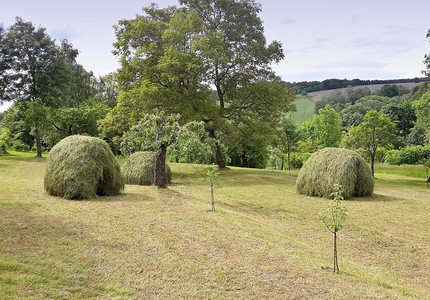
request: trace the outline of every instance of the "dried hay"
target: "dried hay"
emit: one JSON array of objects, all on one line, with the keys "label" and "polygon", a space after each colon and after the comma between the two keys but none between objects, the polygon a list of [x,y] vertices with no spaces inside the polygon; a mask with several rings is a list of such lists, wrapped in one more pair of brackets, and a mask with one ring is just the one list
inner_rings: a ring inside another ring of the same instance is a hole
[{"label": "dried hay", "polygon": [[98,196],[110,196],[119,194],[124,187],[124,181],[120,171],[120,167],[107,143],[99,138],[76,135],[65,138],[52,148],[48,157],[44,181],[44,186],[47,193],[54,196],[58,196],[67,199],[89,199]]},{"label": "dried hay", "polygon": [[[155,152],[148,152],[136,152],[132,154],[129,158],[124,164],[121,169],[126,184],[147,185],[145,186],[154,185],[155,159]],[[171,176],[172,178],[170,167],[166,163],[166,177],[167,183],[171,183]]]},{"label": "dried hay", "polygon": [[369,166],[357,152],[350,150],[338,148],[325,148],[313,154],[303,166],[299,174],[296,182],[296,186],[299,193],[311,196],[329,197],[332,192],[334,184],[340,184],[344,192],[344,198],[369,196],[373,194],[374,180]]}]

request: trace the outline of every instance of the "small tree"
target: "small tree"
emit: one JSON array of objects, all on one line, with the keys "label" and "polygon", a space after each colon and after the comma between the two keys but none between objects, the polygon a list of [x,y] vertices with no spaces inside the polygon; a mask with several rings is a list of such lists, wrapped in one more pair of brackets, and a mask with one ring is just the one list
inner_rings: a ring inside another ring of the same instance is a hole
[{"label": "small tree", "polygon": [[347,209],[342,205],[343,195],[343,191],[341,185],[335,184],[333,190],[334,190],[331,195],[333,198],[333,202],[329,206],[325,215],[323,211],[319,211],[319,218],[323,223],[326,228],[333,234],[334,239],[333,252],[334,252],[333,259],[333,272],[339,273],[338,259],[337,252],[337,235],[338,231],[342,228],[342,224],[346,217],[347,213]]},{"label": "small tree", "polygon": [[369,111],[364,117],[364,121],[356,127],[350,128],[348,135],[344,136],[344,140],[343,143],[345,147],[356,149],[364,149],[368,155],[370,159],[372,175],[374,176],[374,165],[378,147],[385,147],[390,146],[394,136],[393,133],[395,129],[395,125],[387,116],[376,111]]},{"label": "small tree", "polygon": [[218,187],[218,179],[220,174],[218,171],[218,166],[213,166],[207,173],[208,179],[209,177],[210,185],[211,199],[212,211],[215,212],[214,197],[214,189]]}]

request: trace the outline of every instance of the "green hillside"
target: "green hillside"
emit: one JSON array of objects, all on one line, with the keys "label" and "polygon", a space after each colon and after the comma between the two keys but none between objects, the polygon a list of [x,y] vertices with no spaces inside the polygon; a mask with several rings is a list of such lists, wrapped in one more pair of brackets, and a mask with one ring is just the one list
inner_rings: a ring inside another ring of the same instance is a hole
[{"label": "green hillside", "polygon": [[297,111],[293,113],[293,117],[295,121],[299,123],[303,123],[314,115],[315,105],[315,104],[311,97],[305,97],[301,96],[297,98],[297,99],[294,103],[296,106]]}]

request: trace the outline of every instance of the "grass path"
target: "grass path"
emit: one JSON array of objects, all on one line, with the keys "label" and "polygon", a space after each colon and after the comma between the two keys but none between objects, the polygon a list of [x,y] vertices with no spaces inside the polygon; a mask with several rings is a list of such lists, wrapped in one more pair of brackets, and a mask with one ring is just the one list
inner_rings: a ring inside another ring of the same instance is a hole
[{"label": "grass path", "polygon": [[261,299],[426,298],[430,293],[430,193],[417,178],[381,173],[377,174],[376,188],[374,197],[345,201],[350,214],[340,235],[339,255],[341,274],[336,275],[331,272],[332,236],[321,227],[317,217],[318,211],[327,207],[328,200],[297,195],[294,186],[297,172],[274,171],[232,168],[221,173],[221,188],[215,192],[216,213],[210,212],[208,184],[206,176],[207,167],[198,165],[171,164],[174,184],[167,189],[157,190],[151,187],[127,186],[124,194],[117,197],[104,197],[89,201],[71,201],[48,196],[43,191],[44,160],[31,158],[4,158],[0,159],[0,293],[2,299],[89,299],[220,298],[238,299],[242,298]]}]

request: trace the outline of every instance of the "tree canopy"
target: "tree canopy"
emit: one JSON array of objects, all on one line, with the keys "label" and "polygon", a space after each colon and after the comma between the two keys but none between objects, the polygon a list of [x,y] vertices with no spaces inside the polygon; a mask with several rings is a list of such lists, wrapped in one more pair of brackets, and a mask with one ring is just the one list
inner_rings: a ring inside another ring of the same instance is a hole
[{"label": "tree canopy", "polygon": [[[293,92],[280,83],[270,66],[280,61],[284,56],[280,42],[266,43],[262,22],[258,15],[262,7],[253,1],[234,1],[194,0],[180,2],[183,6],[179,8],[172,6],[162,9],[152,5],[143,9],[144,14],[130,20],[122,20],[115,28],[117,40],[114,52],[120,60],[121,66],[116,76],[119,89],[119,102],[103,123],[102,127],[105,134],[120,135],[125,131],[144,114],[153,109],[158,108],[168,113],[178,113],[181,117],[180,122],[203,121],[210,137],[218,141],[223,138],[227,138],[231,129],[246,124],[250,119],[254,124],[278,123],[284,112],[292,109]],[[226,166],[220,145],[217,141],[216,158],[219,166]]]}]

